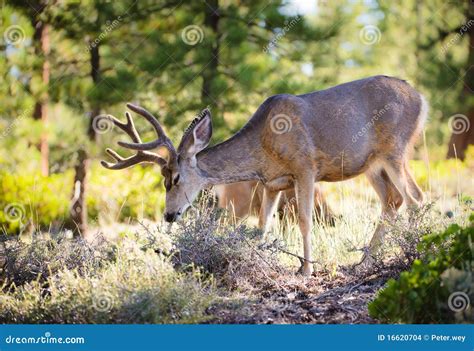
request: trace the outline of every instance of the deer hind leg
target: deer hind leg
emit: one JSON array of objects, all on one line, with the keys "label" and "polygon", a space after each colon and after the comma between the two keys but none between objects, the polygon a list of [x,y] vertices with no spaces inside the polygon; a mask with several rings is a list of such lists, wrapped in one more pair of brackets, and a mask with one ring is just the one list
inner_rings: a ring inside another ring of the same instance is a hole
[{"label": "deer hind leg", "polygon": [[379,169],[376,171],[371,171],[366,174],[367,177],[380,199],[382,206],[382,212],[381,217],[371,240],[369,246],[369,252],[364,255],[363,261],[373,256],[383,241],[383,238],[386,232],[386,226],[384,222],[392,220],[396,215],[398,210],[403,202],[403,197],[389,178],[385,170]]},{"label": "deer hind leg", "polygon": [[411,194],[419,203],[423,203],[424,196],[422,191],[416,182],[412,174],[411,173],[407,162],[403,163],[405,174],[407,179]]},{"label": "deer hind leg", "polygon": [[[402,196],[408,207],[409,208],[416,208],[420,206],[420,201],[416,198],[419,195],[415,194],[412,194],[414,181],[411,176],[406,174],[405,167],[405,160],[395,160],[391,159],[385,161],[383,166],[388,175],[390,179]],[[420,191],[417,185],[417,192]]]},{"label": "deer hind leg", "polygon": [[263,192],[263,196],[262,203],[260,208],[259,217],[259,228],[263,230],[264,234],[268,233],[271,229],[272,219],[279,202],[279,198],[282,192],[277,190],[272,190],[266,187],[265,187]]},{"label": "deer hind leg", "polygon": [[302,266],[302,272],[304,276],[309,276],[313,273],[312,256],[312,251],[311,238],[313,227],[313,215],[312,217],[314,202],[314,180],[313,176],[306,176],[306,177],[297,179],[295,186],[298,210],[298,217],[300,230],[303,238],[304,258],[304,262]]}]

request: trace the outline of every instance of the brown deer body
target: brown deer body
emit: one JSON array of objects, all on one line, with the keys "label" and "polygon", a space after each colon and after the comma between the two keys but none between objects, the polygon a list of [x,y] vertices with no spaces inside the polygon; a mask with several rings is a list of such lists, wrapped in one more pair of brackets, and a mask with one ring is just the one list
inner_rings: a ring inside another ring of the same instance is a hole
[{"label": "brown deer body", "polygon": [[[128,125],[115,120],[116,124],[130,135],[134,143],[118,142],[121,146],[138,151],[137,155],[124,159],[109,149],[109,154],[117,160],[116,164],[102,163],[106,168],[121,169],[139,162],[155,162],[161,166],[167,192],[165,216],[166,221],[174,221],[189,207],[201,189],[212,185],[252,180],[259,180],[265,185],[262,203],[262,225],[266,228],[270,221],[281,191],[294,187],[297,200],[299,225],[303,238],[305,261],[302,268],[303,275],[312,274],[311,242],[314,183],[318,181],[341,181],[365,173],[381,199],[383,217],[393,217],[404,200],[408,206],[418,205],[422,200],[422,192],[416,184],[407,167],[409,149],[422,128],[427,115],[427,105],[423,97],[405,81],[384,76],[376,76],[347,83],[325,90],[302,95],[278,95],[270,97],[262,104],[243,128],[229,139],[215,146],[208,147],[212,132],[211,116],[209,110],[204,110],[199,118],[194,120],[184,134],[177,151],[166,136],[158,122],[147,111],[129,104],[129,108],[147,118],[157,131],[158,139],[147,143],[141,143],[128,114]],[[381,239],[384,231],[383,225],[379,223],[370,246],[373,251]],[[149,151],[158,147],[166,147],[170,152],[167,160]]]},{"label": "brown deer body", "polygon": [[[236,220],[240,220],[250,216],[259,216],[259,221],[261,224],[263,220],[261,211],[264,188],[263,184],[257,181],[247,181],[227,184],[222,184],[214,186],[214,190],[217,197],[217,201],[218,207],[228,210]],[[321,188],[318,184],[315,184],[314,195],[314,207],[316,220],[333,226],[336,218],[326,201]],[[293,217],[298,215],[296,203],[296,195],[293,188],[282,191],[277,207],[277,210],[281,217],[288,216]]]}]

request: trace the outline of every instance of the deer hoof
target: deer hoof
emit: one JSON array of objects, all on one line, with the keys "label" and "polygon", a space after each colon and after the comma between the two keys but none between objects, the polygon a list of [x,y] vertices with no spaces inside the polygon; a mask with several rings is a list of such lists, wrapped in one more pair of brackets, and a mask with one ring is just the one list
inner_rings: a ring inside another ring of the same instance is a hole
[{"label": "deer hoof", "polygon": [[297,273],[300,274],[305,277],[309,277],[311,276],[313,272],[313,268],[312,264],[309,263],[305,263],[301,265]]}]

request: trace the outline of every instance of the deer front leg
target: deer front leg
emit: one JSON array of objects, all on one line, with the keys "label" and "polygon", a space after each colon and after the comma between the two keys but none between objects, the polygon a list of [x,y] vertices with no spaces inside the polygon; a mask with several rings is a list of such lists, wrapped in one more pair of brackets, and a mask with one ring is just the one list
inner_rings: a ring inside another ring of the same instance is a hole
[{"label": "deer front leg", "polygon": [[263,230],[264,235],[270,231],[272,222],[273,215],[276,209],[279,202],[279,199],[281,192],[277,190],[271,190],[265,186],[263,193],[263,198],[262,203],[259,214],[259,228]]},{"label": "deer front leg", "polygon": [[304,255],[305,260],[302,267],[302,272],[304,276],[309,276],[313,273],[312,256],[312,251],[311,238],[313,226],[313,216],[312,216],[314,204],[314,176],[308,176],[302,177],[296,180],[295,186],[298,209],[298,217],[300,230],[303,237]]}]

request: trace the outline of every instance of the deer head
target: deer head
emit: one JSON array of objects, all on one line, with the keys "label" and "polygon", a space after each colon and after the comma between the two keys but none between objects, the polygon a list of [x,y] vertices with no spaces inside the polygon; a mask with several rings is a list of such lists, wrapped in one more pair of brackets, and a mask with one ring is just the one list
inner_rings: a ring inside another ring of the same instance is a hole
[{"label": "deer head", "polygon": [[[156,163],[161,167],[161,172],[164,178],[164,183],[166,191],[165,221],[172,222],[177,220],[191,204],[198,194],[207,184],[207,180],[197,166],[196,155],[208,146],[212,133],[212,124],[210,111],[206,109],[202,111],[198,117],[194,119],[184,133],[177,150],[174,147],[172,143],[155,117],[143,108],[130,104],[126,104],[129,109],[146,118],[153,126],[157,135],[157,139],[143,144],[137,132],[130,114],[126,111],[127,123],[122,122],[112,116],[108,116],[108,119],[130,136],[133,142],[117,142],[121,146],[138,152],[133,156],[124,158],[111,149],[105,151],[115,159],[116,163],[101,161],[103,167],[114,170],[123,169],[143,162]],[[161,148],[166,148],[169,157],[165,158],[149,150]]]}]

